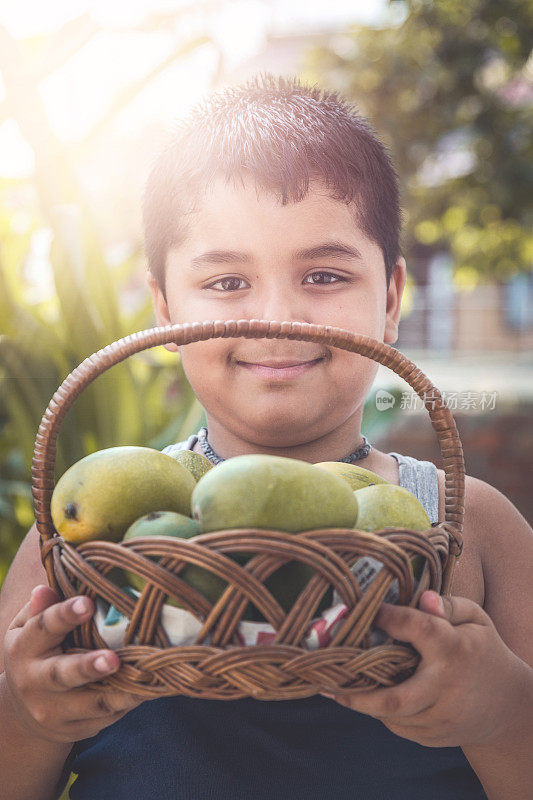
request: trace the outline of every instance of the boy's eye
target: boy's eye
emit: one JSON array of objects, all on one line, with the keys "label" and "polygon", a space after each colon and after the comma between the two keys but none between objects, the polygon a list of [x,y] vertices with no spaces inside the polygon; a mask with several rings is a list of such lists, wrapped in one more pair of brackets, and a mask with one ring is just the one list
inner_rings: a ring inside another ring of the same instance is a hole
[{"label": "boy's eye", "polygon": [[[347,279],[342,276],[336,274],[323,271],[315,272],[307,276],[306,280],[311,277],[311,283],[316,284],[330,284],[334,282],[340,281],[344,281]],[[316,276],[321,276],[327,278],[324,280],[315,280]],[[334,281],[330,279],[335,279]]]},{"label": "boy's eye", "polygon": [[206,287],[210,289],[216,287],[218,283],[222,286],[222,290],[218,289],[216,291],[234,291],[243,288],[238,285],[239,283],[244,282],[244,279],[236,277],[226,277],[221,279],[220,279]]},{"label": "boy's eye", "polygon": [[[323,271],[315,272],[307,276],[304,282],[308,282],[308,278],[313,279],[309,282],[314,285],[322,285],[342,281],[347,281],[344,277],[336,274]],[[244,279],[236,277],[225,277],[211,284],[205,288],[215,289],[219,283],[222,289],[216,289],[217,291],[231,292],[243,288],[240,283],[245,283]]]}]

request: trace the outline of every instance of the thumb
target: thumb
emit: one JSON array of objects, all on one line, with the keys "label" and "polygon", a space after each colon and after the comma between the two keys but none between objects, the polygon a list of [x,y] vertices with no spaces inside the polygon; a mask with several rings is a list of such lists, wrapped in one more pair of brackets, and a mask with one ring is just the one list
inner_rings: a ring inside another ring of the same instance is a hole
[{"label": "thumb", "polygon": [[426,591],[421,594],[418,606],[419,609],[427,613],[443,618],[448,618],[448,614],[446,612],[446,607],[441,596],[436,591]]},{"label": "thumb", "polygon": [[442,596],[433,591],[426,591],[422,593],[418,606],[420,610],[447,620],[453,625],[459,625],[471,622],[481,624],[492,624],[490,618],[480,605],[468,598],[457,596]]},{"label": "thumb", "polygon": [[54,590],[47,586],[42,584],[36,586],[31,592],[28,611],[28,618],[33,617],[50,606],[60,601],[58,594]]}]

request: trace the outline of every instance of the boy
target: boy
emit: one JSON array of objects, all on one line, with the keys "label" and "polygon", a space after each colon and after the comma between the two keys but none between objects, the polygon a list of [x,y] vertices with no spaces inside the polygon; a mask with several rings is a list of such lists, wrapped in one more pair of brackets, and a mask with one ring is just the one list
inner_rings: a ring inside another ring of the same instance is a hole
[{"label": "boy", "polygon": [[[118,668],[119,659],[113,651],[66,656],[60,651],[64,634],[93,614],[88,598],[62,601],[47,587],[33,526],[22,544],[2,589],[0,627],[4,642],[0,680],[0,794],[11,800],[55,798],[71,768],[80,776],[71,789],[72,798],[256,798],[385,798],[525,800],[533,795],[532,745],[533,661],[530,566],[533,562],[533,532],[514,506],[493,487],[467,477],[463,553],[457,564],[451,598],[425,592],[417,610],[383,605],[376,623],[397,639],[411,642],[423,657],[415,675],[399,686],[333,698],[319,696],[287,702],[203,701],[179,696],[143,702],[122,692],[93,693],[83,685]],[[400,222],[397,183],[388,155],[368,124],[337,96],[269,76],[219,94],[195,111],[151,172],[145,199],[145,226],[150,285],[158,325],[197,320],[253,318],[306,321],[338,326],[395,343],[406,267],[398,245]],[[208,449],[215,461],[245,453],[269,453],[311,461],[340,460],[361,447],[360,416],[378,364],[361,356],[312,343],[284,340],[216,339],[179,347],[185,373],[206,411],[208,440],[195,439],[194,450]],[[402,459],[370,448],[363,465],[402,486]],[[434,484],[439,519],[443,520],[443,474]]]}]

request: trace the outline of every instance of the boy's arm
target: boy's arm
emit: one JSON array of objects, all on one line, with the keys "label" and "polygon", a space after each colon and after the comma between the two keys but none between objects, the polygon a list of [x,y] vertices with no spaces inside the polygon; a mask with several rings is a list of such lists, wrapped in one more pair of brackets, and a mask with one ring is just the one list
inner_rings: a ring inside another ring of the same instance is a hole
[{"label": "boy's arm", "polygon": [[[67,634],[94,613],[94,605],[90,599],[76,596],[63,601],[46,584],[46,576],[40,564],[38,533],[33,525],[16,555],[2,588],[0,599],[0,797],[12,800],[55,800],[60,794],[69,772],[67,760],[74,742],[97,734],[102,728],[112,724],[141,703],[142,699],[119,690],[109,689],[96,691],[85,686],[115,671],[120,663],[117,655],[111,650],[93,651],[82,654],[63,654],[61,644]],[[33,592],[35,581],[43,582]],[[102,655],[108,665],[101,665]]]},{"label": "boy's arm", "polygon": [[524,680],[519,704],[513,709],[509,709],[509,726],[506,733],[491,743],[487,742],[462,748],[472,767],[480,779],[490,800],[525,800],[533,795],[533,530],[525,519],[508,499],[492,486],[471,478],[473,500],[472,505],[479,537],[485,588],[484,609],[490,617],[503,641],[524,663]]},{"label": "boy's arm", "polygon": [[485,595],[483,607],[492,620],[505,643],[528,664],[533,668],[533,530],[526,520],[509,500],[495,488],[477,479],[470,478],[471,494],[475,495],[471,503],[473,523],[476,527],[483,572]]},{"label": "boy's arm", "polygon": [[32,738],[27,729],[21,726],[9,699],[5,673],[0,673],[0,749],[1,779],[4,789],[9,787],[9,797],[13,800],[57,800],[64,785],[64,767],[73,744],[47,741],[41,738]]},{"label": "boy's arm", "polygon": [[479,550],[486,583],[484,608],[468,598],[455,596],[440,598],[435,592],[423,592],[418,609],[387,604],[383,604],[375,620],[378,626],[396,639],[411,643],[421,655],[420,665],[412,677],[394,687],[327,696],[348,707],[381,720],[393,733],[429,747],[460,746],[483,785],[489,800],[531,800],[533,783],[533,593],[531,574],[533,563],[533,531],[514,506],[494,488],[473,478],[467,478],[464,534]]},{"label": "boy's arm", "polygon": [[[26,727],[21,726],[10,702],[3,662],[3,647],[0,646],[0,771],[2,783],[0,794],[9,787],[12,799],[25,798],[36,800],[54,800],[59,797],[66,782],[63,774],[66,762],[73,744],[46,741],[41,738],[33,740]],[[39,554],[39,533],[35,523],[26,535],[16,555],[0,592],[0,644],[4,639],[5,633],[13,617],[26,601],[32,589],[38,585],[47,583],[47,577]]]}]

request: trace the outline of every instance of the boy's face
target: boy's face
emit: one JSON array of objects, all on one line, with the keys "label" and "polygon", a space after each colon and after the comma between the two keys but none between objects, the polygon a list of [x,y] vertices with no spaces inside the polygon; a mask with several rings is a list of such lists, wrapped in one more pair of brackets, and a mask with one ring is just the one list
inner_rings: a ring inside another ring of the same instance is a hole
[{"label": "boy's face", "polygon": [[[273,194],[259,191],[251,181],[237,187],[220,179],[208,190],[198,211],[189,217],[187,240],[168,253],[166,276],[167,303],[150,274],[149,281],[158,325],[207,320],[252,319],[305,322],[336,326],[392,343],[396,341],[401,298],[405,280],[405,262],[401,258],[387,289],[383,255],[378,245],[367,238],[355,223],[353,209],[329,196],[321,183],[313,184],[303,201],[283,206]],[[209,340],[179,347],[185,373],[207,415],[235,437],[263,447],[288,447],[310,442],[360,420],[363,404],[377,369],[377,363],[356,354],[311,342],[289,340],[236,338]],[[301,366],[282,367],[287,363]]]}]

